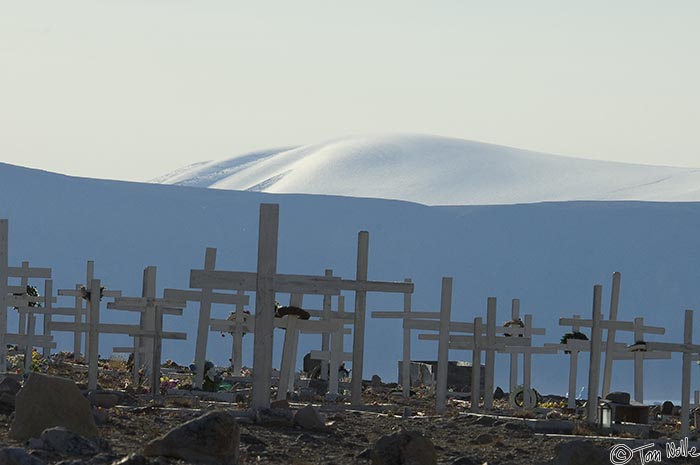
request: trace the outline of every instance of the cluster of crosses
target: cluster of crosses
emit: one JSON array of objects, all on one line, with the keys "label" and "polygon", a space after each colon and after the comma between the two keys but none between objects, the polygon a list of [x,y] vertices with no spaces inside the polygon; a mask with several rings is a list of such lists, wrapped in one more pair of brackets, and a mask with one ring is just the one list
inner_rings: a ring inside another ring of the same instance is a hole
[{"label": "cluster of crosses", "polygon": [[[164,330],[164,315],[183,315],[189,301],[198,307],[193,386],[202,387],[209,332],[227,331],[233,335],[231,363],[235,374],[242,368],[242,340],[245,333],[253,334],[252,408],[269,407],[271,402],[274,328],[283,328],[285,336],[276,397],[283,400],[294,388],[299,334],[322,334],[321,350],[311,351],[311,357],[321,361],[321,376],[328,381],[329,394],[339,393],[339,369],[344,362],[351,362],[352,374],[350,385],[351,405],[361,405],[363,363],[368,292],[391,293],[403,295],[403,311],[372,311],[371,318],[395,318],[403,321],[403,366],[401,383],[405,397],[410,396],[411,331],[418,331],[417,339],[437,341],[436,412],[444,413],[448,395],[447,376],[450,350],[464,350],[472,352],[472,369],[471,387],[472,411],[493,408],[496,353],[509,354],[510,393],[520,392],[523,407],[536,406],[536,394],[532,388],[532,355],[565,353],[570,359],[568,407],[575,408],[579,353],[589,353],[587,419],[595,424],[599,397],[610,392],[614,360],[634,360],[634,400],[643,403],[644,360],[670,358],[673,353],[682,353],[682,432],[688,434],[692,361],[700,360],[700,344],[693,344],[693,311],[686,310],[683,343],[647,342],[646,335],[664,335],[664,328],[646,326],[642,317],[629,321],[618,321],[620,273],[613,274],[609,317],[605,319],[602,312],[602,285],[594,285],[591,319],[581,318],[580,313],[560,320],[559,325],[572,329],[570,335],[581,334],[580,328],[588,328],[591,337],[569,337],[555,344],[534,345],[534,336],[545,336],[545,329],[534,327],[531,313],[521,318],[519,299],[512,300],[510,323],[501,326],[496,322],[497,298],[488,297],[485,322],[479,315],[471,321],[452,321],[452,277],[443,277],[439,310],[417,311],[410,305],[415,286],[409,278],[397,283],[368,280],[369,232],[361,231],[358,236],[356,279],[345,279],[326,269],[324,275],[298,275],[277,273],[279,205],[263,203],[260,207],[257,270],[253,272],[216,270],[216,249],[207,248],[203,268],[191,270],[189,289],[165,289],[161,298],[156,294],[156,267],[145,268],[141,296],[125,297],[118,291],[106,290],[94,275],[94,262],[88,262],[85,282],[76,284],[73,289],[59,289],[55,297],[49,268],[30,267],[28,261],[15,268],[8,263],[8,220],[0,220],[0,372],[5,372],[9,344],[25,348],[25,371],[31,371],[33,348],[41,348],[46,356],[56,347],[53,332],[73,332],[73,354],[82,354],[88,366],[88,389],[97,389],[99,336],[113,333],[130,336],[134,344],[113,351],[133,354],[135,382],[144,373],[155,396],[159,390],[163,339],[184,340],[189,334]],[[277,294],[289,294],[289,307],[302,308],[304,296],[323,296],[322,309],[305,309],[307,320],[292,311],[281,318],[275,314]],[[139,324],[101,323],[103,305],[108,310],[138,312]],[[212,305],[231,305],[232,312],[228,318],[213,318]],[[8,311],[16,310],[19,324],[16,334],[8,329]],[[345,311],[343,291],[354,293],[354,311]],[[633,333],[634,344],[630,345],[615,341],[618,332]],[[31,291],[30,281],[44,279],[43,294]],[[256,306],[253,316],[243,310],[253,295]],[[72,306],[58,307],[58,297],[73,298]],[[352,334],[351,351],[345,351],[345,335]],[[43,330],[37,335],[36,316],[42,315]],[[522,357],[522,384],[518,380]],[[484,380],[480,377],[483,356]],[[54,316],[71,318],[57,321]]]}]

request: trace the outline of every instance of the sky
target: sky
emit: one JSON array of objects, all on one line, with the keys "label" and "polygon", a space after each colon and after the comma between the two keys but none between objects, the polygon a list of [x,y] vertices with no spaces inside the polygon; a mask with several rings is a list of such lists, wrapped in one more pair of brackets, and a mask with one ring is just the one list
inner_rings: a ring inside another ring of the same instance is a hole
[{"label": "sky", "polygon": [[370,133],[426,133],[481,141],[570,156],[649,164],[700,167],[700,59],[700,1],[595,0],[467,1],[268,1],[100,0],[28,1],[0,0],[0,161],[78,176],[143,181],[195,162],[225,158],[256,149],[316,143],[346,135]]}]

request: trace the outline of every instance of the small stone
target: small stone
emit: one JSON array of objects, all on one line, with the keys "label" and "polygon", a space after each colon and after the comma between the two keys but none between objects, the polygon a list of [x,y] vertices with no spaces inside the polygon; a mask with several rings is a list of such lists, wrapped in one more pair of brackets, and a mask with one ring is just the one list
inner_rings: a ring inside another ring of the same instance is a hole
[{"label": "small stone", "polygon": [[10,377],[5,377],[0,383],[0,393],[5,393],[13,395],[13,396],[19,392],[21,388],[21,384],[16,380]]},{"label": "small stone", "polygon": [[5,465],[45,465],[45,462],[31,455],[21,448],[4,448],[0,450],[0,464]]},{"label": "small stone", "polygon": [[88,394],[88,399],[93,406],[109,409],[117,405],[119,400],[119,396],[113,393],[96,391],[93,391]]},{"label": "small stone", "polygon": [[371,461],[372,465],[437,465],[437,455],[434,446],[430,440],[423,436],[420,432],[414,431],[405,431],[382,437],[378,439],[371,453]]},{"label": "small stone", "polygon": [[474,424],[488,427],[494,426],[496,422],[496,419],[492,417],[484,416],[480,416],[474,423]]},{"label": "small stone", "polygon": [[282,399],[284,400],[278,400],[271,402],[270,408],[274,409],[289,409],[290,407],[289,401]]},{"label": "small stone", "polygon": [[96,455],[101,451],[99,446],[94,442],[74,432],[70,431],[64,427],[53,427],[42,432],[40,439],[43,444],[40,448],[57,452],[66,455],[89,456]]},{"label": "small stone", "polygon": [[482,465],[484,461],[476,460],[466,457],[461,457],[452,462],[452,465]]},{"label": "small stone", "polygon": [[294,417],[294,423],[303,429],[308,430],[321,430],[325,429],[325,423],[317,409],[310,405],[305,406],[297,411]]},{"label": "small stone", "polygon": [[562,418],[562,414],[558,411],[554,410],[550,410],[546,415],[546,419],[551,420],[557,420]]},{"label": "small stone", "polygon": [[240,437],[240,428],[234,416],[226,411],[221,410],[208,413],[174,428],[163,436],[147,444],[142,452],[147,456],[160,456],[171,457],[202,464],[221,465],[235,465],[238,461]]},{"label": "small stone", "polygon": [[151,461],[143,455],[137,454],[131,454],[121,459],[113,462],[112,461],[112,465],[150,465]]},{"label": "small stone", "polygon": [[555,446],[555,457],[551,464],[554,465],[610,465],[610,458],[609,453],[605,448],[597,447],[590,441],[576,440],[575,441],[561,442]]},{"label": "small stone", "polygon": [[629,405],[631,397],[629,393],[623,392],[611,392],[606,396],[606,400],[616,403],[620,404]]},{"label": "small stone", "polygon": [[493,442],[495,438],[491,435],[487,433],[482,433],[475,438],[474,442],[478,444],[488,444]]},{"label": "small stone", "polygon": [[31,373],[23,388],[15,395],[15,417],[10,429],[9,437],[19,440],[26,440],[30,438],[39,436],[45,429],[57,426],[62,426],[70,430],[87,437],[97,437],[98,433],[92,413],[89,401],[81,394],[73,380],[35,373]]},{"label": "small stone", "polygon": [[282,409],[258,408],[253,411],[252,415],[255,420],[255,422],[264,426],[283,427],[294,427],[294,415],[290,409]]},{"label": "small stone", "polygon": [[314,391],[316,395],[323,396],[328,392],[329,386],[329,381],[321,379],[310,379],[309,381],[308,388]]}]

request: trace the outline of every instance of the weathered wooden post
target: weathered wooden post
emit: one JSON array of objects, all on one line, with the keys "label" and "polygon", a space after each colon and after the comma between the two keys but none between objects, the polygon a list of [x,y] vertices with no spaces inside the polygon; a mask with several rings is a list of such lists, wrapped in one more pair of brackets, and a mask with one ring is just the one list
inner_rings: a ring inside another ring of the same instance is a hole
[{"label": "weathered wooden post", "polygon": [[486,365],[484,374],[485,378],[483,398],[484,400],[484,409],[489,410],[493,408],[494,380],[495,373],[496,339],[496,315],[497,303],[495,297],[489,297],[487,304],[487,323],[486,334],[485,361]]},{"label": "weathered wooden post", "polygon": [[[362,384],[363,376],[364,343],[365,335],[365,324],[366,302],[367,291],[363,288],[358,288],[355,292],[355,315],[353,337],[353,353],[351,387],[351,404],[354,406],[361,405]],[[356,280],[359,284],[367,281],[368,273],[368,261],[369,233],[366,231],[361,231],[358,235],[357,265]]]},{"label": "weathered wooden post", "polygon": [[[436,391],[436,414],[444,414],[446,405],[447,379],[449,362],[449,350],[450,327],[452,295],[452,278],[448,277],[443,277],[442,284],[440,314],[440,323],[438,347],[438,363]],[[404,371],[411,368],[404,365]]]},{"label": "weathered wooden post", "polygon": [[600,368],[602,344],[601,311],[601,307],[602,285],[595,285],[594,290],[591,333],[591,345],[589,369],[588,391],[587,418],[588,423],[595,424],[597,419],[598,399],[600,376]]},{"label": "weathered wooden post", "polygon": [[479,411],[480,392],[481,358],[481,350],[483,329],[482,318],[478,317],[474,319],[473,327],[473,331],[472,364],[471,397],[470,411],[475,413]]},{"label": "weathered wooden post", "polygon": [[256,408],[268,408],[270,404],[270,379],[272,372],[272,355],[273,343],[275,298],[274,279],[277,269],[278,234],[279,222],[279,204],[261,204],[260,209],[256,290],[256,300],[254,346],[253,379],[253,389],[251,407]]},{"label": "weathered wooden post", "polygon": [[[609,321],[617,321],[618,317],[619,300],[620,292],[620,284],[621,274],[618,272],[614,272],[612,281],[611,298],[609,314]],[[610,392],[612,377],[612,373],[613,363],[615,359],[610,351],[606,350],[604,362],[603,383],[603,397],[607,396]],[[615,342],[615,338],[616,334],[615,327],[609,327],[607,330],[607,342],[606,347],[612,347]]]},{"label": "weathered wooden post", "polygon": [[[510,365],[509,388],[509,392],[514,392],[514,391],[518,385],[518,374],[519,368],[518,357],[518,353],[512,352],[510,355]],[[511,318],[512,322],[519,321],[520,317],[520,299],[512,299]]]}]

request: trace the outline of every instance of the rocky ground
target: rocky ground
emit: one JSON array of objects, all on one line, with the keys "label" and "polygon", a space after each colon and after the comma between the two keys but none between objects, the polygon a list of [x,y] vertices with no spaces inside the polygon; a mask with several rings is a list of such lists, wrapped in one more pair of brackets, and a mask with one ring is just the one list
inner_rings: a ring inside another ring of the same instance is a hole
[{"label": "rocky ground", "polygon": [[[512,415],[506,417],[472,416],[467,413],[468,402],[450,401],[446,415],[435,416],[432,405],[435,400],[428,391],[419,391],[409,402],[398,396],[393,385],[367,383],[364,398],[369,410],[353,410],[347,405],[314,403],[326,426],[300,425],[293,420],[293,413],[307,402],[282,402],[275,411],[259,413],[256,418],[246,413],[248,408],[245,398],[237,403],[203,401],[190,404],[165,397],[154,401],[130,384],[127,368],[113,364],[101,371],[100,382],[102,389],[126,392],[117,404],[109,408],[93,407],[100,441],[96,450],[53,450],[36,442],[12,440],[8,435],[14,412],[0,413],[0,446],[21,449],[29,454],[21,459],[8,458],[0,453],[0,464],[56,464],[69,465],[122,463],[126,465],[200,463],[164,457],[142,457],[146,444],[173,429],[208,412],[226,409],[233,411],[240,426],[240,464],[371,464],[430,463],[423,453],[432,446],[438,464],[454,465],[489,464],[610,464],[608,449],[619,442],[620,438],[587,439],[583,436],[596,434],[564,410],[550,409],[549,417],[570,418],[575,424],[575,432],[582,436],[568,438],[534,433],[521,417],[546,416],[544,412],[517,412],[507,409],[505,402],[499,403],[496,413]],[[428,442],[403,443],[405,459],[392,461],[391,456],[377,440],[401,432],[417,432]],[[84,382],[85,374],[79,363],[63,360],[51,360],[45,372],[72,378],[79,384]],[[700,463],[700,459],[667,460],[664,455],[663,463]],[[666,431],[657,431],[656,436],[674,435],[673,426]],[[642,463],[636,458],[631,463]]]}]

